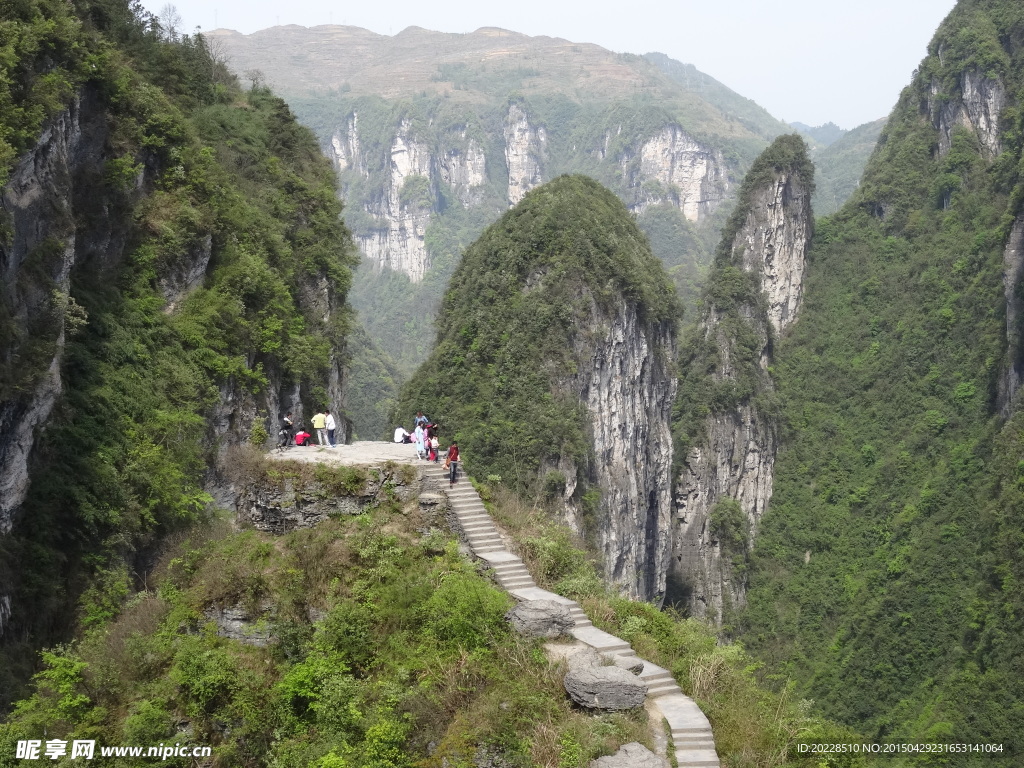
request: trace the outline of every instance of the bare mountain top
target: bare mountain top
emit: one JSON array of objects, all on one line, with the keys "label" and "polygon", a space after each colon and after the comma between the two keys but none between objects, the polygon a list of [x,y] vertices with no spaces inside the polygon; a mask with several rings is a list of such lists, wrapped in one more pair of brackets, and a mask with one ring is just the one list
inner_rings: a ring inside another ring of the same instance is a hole
[{"label": "bare mountain top", "polygon": [[567,90],[593,93],[598,91],[615,98],[643,89],[654,89],[667,85],[667,78],[638,56],[614,53],[595,45],[548,37],[534,37],[488,26],[467,34],[440,33],[412,26],[393,36],[380,35],[354,26],[326,25],[309,28],[289,24],[246,35],[222,28],[209,33],[209,38],[220,41],[235,71],[261,70],[276,89],[288,93],[350,88],[353,94],[370,93],[388,98],[407,97],[425,92],[469,96],[474,89],[463,87],[465,77],[485,75],[500,80],[516,77],[523,91]]}]

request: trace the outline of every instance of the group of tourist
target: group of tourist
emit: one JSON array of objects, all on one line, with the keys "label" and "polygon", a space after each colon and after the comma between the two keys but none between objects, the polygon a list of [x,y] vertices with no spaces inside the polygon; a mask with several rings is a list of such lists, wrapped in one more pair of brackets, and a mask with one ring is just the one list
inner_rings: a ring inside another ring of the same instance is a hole
[{"label": "group of tourist", "polygon": [[[313,445],[313,434],[305,430],[301,424],[296,426],[293,419],[293,414],[289,411],[281,420],[279,435],[278,447],[282,449],[292,444],[299,446],[308,446]],[[335,418],[328,409],[317,412],[312,418],[311,424],[316,433],[316,437],[319,445],[324,446],[336,447],[335,434],[337,426]],[[298,428],[298,432],[293,431]]]},{"label": "group of tourist", "polygon": [[[438,425],[434,423],[419,410],[414,420],[414,429],[411,433],[401,426],[396,428],[393,439],[395,443],[401,443],[414,444],[418,459],[437,463],[440,459],[440,442],[438,436]],[[449,472],[450,488],[455,484],[459,454],[457,442],[453,441],[448,449],[445,460],[445,467]]]}]

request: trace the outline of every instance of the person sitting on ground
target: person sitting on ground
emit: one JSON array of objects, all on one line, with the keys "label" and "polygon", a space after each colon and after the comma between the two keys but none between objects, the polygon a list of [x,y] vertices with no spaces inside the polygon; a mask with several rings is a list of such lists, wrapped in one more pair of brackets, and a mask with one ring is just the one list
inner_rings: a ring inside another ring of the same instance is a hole
[{"label": "person sitting on ground", "polygon": [[396,443],[403,443],[407,444],[412,442],[412,435],[401,426],[398,426],[395,430],[393,441]]},{"label": "person sitting on ground", "polygon": [[304,429],[300,429],[300,431],[295,434],[294,441],[296,446],[305,446],[312,445],[311,441],[312,435]]}]

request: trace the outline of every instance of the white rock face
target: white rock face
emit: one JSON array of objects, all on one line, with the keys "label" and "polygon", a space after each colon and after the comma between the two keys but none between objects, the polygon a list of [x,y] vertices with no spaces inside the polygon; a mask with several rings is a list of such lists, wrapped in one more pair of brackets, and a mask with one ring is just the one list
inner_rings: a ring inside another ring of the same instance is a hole
[{"label": "white rock face", "polygon": [[930,95],[928,107],[933,123],[939,130],[939,155],[944,155],[950,150],[952,131],[959,126],[975,132],[985,152],[991,157],[999,156],[1001,149],[998,126],[999,114],[1006,105],[1005,87],[1000,80],[988,78],[972,68],[961,73],[960,86],[961,96],[944,103],[938,97],[942,91],[939,81],[935,78],[930,85]]},{"label": "white rock face", "polygon": [[[676,125],[668,125],[642,144],[637,155],[627,152],[621,160],[624,173],[631,178],[631,187],[635,188],[635,199],[631,209],[638,214],[648,206],[668,201],[676,205],[689,221],[698,221],[714,211],[726,196],[728,189],[728,180],[721,152],[712,150],[700,144]],[[643,184],[651,180],[657,181],[659,185]],[[605,148],[610,138],[606,134]]]},{"label": "white rock face", "polygon": [[517,104],[512,104],[506,117],[504,131],[506,160],[508,171],[508,197],[510,208],[522,200],[526,193],[543,182],[542,171],[542,163],[546,153],[547,137],[544,127],[535,127],[530,123],[527,113]]},{"label": "white rock face", "polygon": [[[486,182],[486,164],[483,149],[475,140],[469,139],[464,151],[456,148],[450,149],[442,155],[438,169],[441,180],[452,189],[456,196],[464,206],[468,207],[479,204],[482,198],[482,187]],[[465,140],[465,131],[461,136]]]},{"label": "white rock face", "polygon": [[602,494],[598,529],[607,580],[619,586],[629,596],[641,599],[655,599],[663,595],[670,551],[672,442],[670,430],[671,408],[677,385],[667,366],[674,353],[674,335],[668,327],[645,328],[640,321],[635,306],[623,304],[616,315],[607,318],[594,307],[595,343],[582,360],[572,383],[590,416],[595,462],[592,470]]},{"label": "white rock face", "polygon": [[763,287],[769,303],[768,316],[776,336],[781,335],[795,320],[802,299],[804,266],[811,236],[812,218],[793,213],[811,205],[809,191],[785,178],[780,178],[754,198],[754,207],[733,243],[733,253],[742,250],[744,271],[761,273]]},{"label": "white rock face", "polygon": [[344,126],[334,133],[331,140],[329,156],[338,172],[341,172],[351,167],[358,171],[362,175],[366,174],[360,150],[358,131],[358,113],[354,111]]},{"label": "white rock face", "polygon": [[409,121],[402,121],[391,145],[387,184],[381,197],[366,204],[366,211],[379,219],[384,227],[359,237],[360,246],[365,256],[370,259],[380,268],[386,267],[406,274],[415,282],[420,281],[431,265],[425,244],[425,232],[432,210],[431,205],[415,201],[402,203],[401,192],[408,178],[418,176],[431,180],[433,159],[430,147],[414,138]]},{"label": "white rock face", "polygon": [[[691,614],[721,623],[726,606],[740,607],[745,603],[746,582],[734,573],[732,559],[752,546],[772,495],[774,465],[778,442],[774,429],[748,400],[728,411],[709,415],[704,423],[704,439],[694,447],[684,461],[674,501],[674,525],[671,571],[673,599],[685,601]],[[740,307],[740,316],[757,336],[760,391],[773,389],[767,370],[770,360],[771,340],[785,331],[795,320],[800,307],[807,249],[813,232],[809,191],[794,173],[777,173],[774,179],[752,194],[747,216],[732,242],[733,262],[745,271],[759,274],[767,303],[766,312],[746,303]],[[701,323],[706,339],[713,342],[719,354],[712,377],[717,384],[737,379],[734,340],[727,334],[721,311],[712,303],[706,310]],[[712,513],[720,502],[729,499],[737,501],[746,525],[745,543],[723,542],[712,525]]]}]

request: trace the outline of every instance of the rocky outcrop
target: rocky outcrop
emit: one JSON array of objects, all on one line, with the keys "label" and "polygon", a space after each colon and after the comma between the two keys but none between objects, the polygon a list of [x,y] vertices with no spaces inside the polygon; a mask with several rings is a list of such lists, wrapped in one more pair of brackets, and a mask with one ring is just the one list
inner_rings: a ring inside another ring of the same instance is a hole
[{"label": "rocky outcrop", "polygon": [[271,631],[269,623],[272,607],[269,603],[264,602],[251,609],[239,604],[225,607],[209,606],[203,613],[204,618],[216,625],[216,634],[251,646],[262,647],[269,645],[276,640]]},{"label": "rocky outcrop", "polygon": [[556,638],[566,634],[576,623],[565,605],[553,600],[539,599],[523,601],[506,613],[506,619],[517,633],[527,637]]},{"label": "rocky outcrop", "polygon": [[[757,408],[755,397],[774,389],[769,372],[773,343],[796,319],[801,304],[803,273],[812,232],[810,200],[810,173],[802,140],[794,136],[779,139],[756,163],[751,177],[764,179],[740,194],[747,202],[745,215],[735,217],[709,281],[705,310],[692,347],[698,351],[689,362],[688,382],[710,373],[714,390],[721,394],[704,405],[709,414],[700,418],[698,409],[687,416],[702,419],[699,429],[682,425],[698,436],[685,457],[676,486],[673,541],[669,600],[684,605],[693,616],[708,617],[721,624],[724,608],[744,604],[746,587],[742,567],[772,495],[774,465],[778,442],[774,422]],[[746,289],[737,289],[737,271],[746,276]],[[733,287],[716,294],[717,283]]]},{"label": "rocky outcrop", "polygon": [[[939,152],[942,157],[950,150],[954,128],[961,127],[973,131],[986,154],[990,157],[996,157],[1002,150],[998,126],[999,116],[1007,102],[1005,87],[999,79],[990,78],[973,68],[963,71],[960,76],[958,97],[945,94],[938,79],[933,79],[930,85],[928,103],[928,112],[939,133]],[[938,53],[941,61],[942,53],[941,47]]]},{"label": "rocky outcrop", "polygon": [[726,197],[729,187],[725,162],[722,153],[699,143],[677,126],[669,124],[645,141],[637,150],[629,149],[620,160],[622,171],[635,195],[630,209],[639,214],[648,206],[668,201],[676,206],[689,221],[697,221],[712,213]]},{"label": "rocky outcrop", "polygon": [[580,664],[570,668],[563,681],[564,687],[570,698],[577,704],[586,708],[613,711],[629,710],[643,706],[647,695],[648,686],[632,673],[615,666],[584,665]]},{"label": "rocky outcrop", "polygon": [[534,126],[523,108],[517,103],[513,103],[509,108],[505,121],[504,128],[505,157],[508,171],[508,200],[510,206],[514,206],[524,197],[526,193],[543,182],[543,161],[546,149],[547,139],[546,132],[543,126]]},{"label": "rocky outcrop", "polygon": [[236,518],[240,523],[269,533],[282,534],[298,529],[311,528],[331,517],[359,514],[380,500],[382,493],[393,493],[403,500],[410,500],[417,490],[403,479],[402,473],[379,469],[333,468],[341,475],[332,475],[330,469],[319,475],[313,472],[295,474],[281,473],[279,480],[271,481],[267,478],[235,477],[234,485],[237,490],[234,502]]},{"label": "rocky outcrop", "polygon": [[599,758],[590,762],[588,768],[669,768],[669,760],[655,754],[638,742],[632,742],[621,746],[615,754]]},{"label": "rocky outcrop", "polygon": [[[674,353],[674,330],[666,324],[645,326],[640,319],[635,305],[622,303],[615,314],[605,315],[594,303],[591,318],[580,325],[588,329],[594,344],[582,346],[577,375],[567,384],[587,409],[594,459],[591,472],[601,493],[597,539],[603,556],[606,578],[631,596],[646,600],[661,598],[664,592],[670,547],[672,441],[669,419],[677,385],[669,366]],[[575,470],[561,470],[569,481],[564,493],[567,499],[573,495]],[[584,528],[579,512],[570,503],[578,531]]]}]

